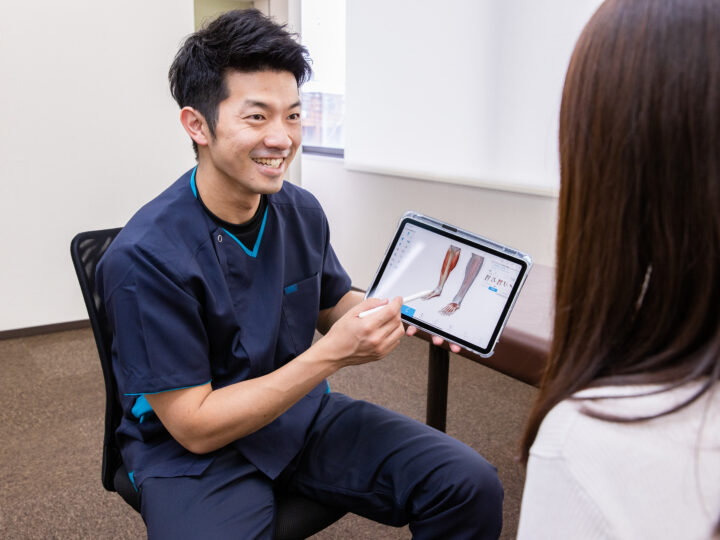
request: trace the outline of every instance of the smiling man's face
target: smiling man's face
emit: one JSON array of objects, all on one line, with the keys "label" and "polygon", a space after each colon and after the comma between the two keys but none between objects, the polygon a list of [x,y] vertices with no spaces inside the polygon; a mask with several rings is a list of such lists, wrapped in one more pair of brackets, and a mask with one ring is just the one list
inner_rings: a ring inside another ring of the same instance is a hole
[{"label": "smiling man's face", "polygon": [[300,104],[297,83],[292,73],[285,71],[263,71],[250,73],[231,71],[224,77],[229,96],[219,104],[214,138],[209,138],[206,155],[214,175],[236,196],[276,193],[280,190],[289,165],[301,143]]}]

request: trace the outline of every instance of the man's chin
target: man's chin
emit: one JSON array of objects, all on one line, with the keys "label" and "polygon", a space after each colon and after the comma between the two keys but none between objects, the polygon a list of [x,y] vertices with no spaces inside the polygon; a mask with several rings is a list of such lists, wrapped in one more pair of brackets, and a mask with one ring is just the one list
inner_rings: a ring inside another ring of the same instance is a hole
[{"label": "man's chin", "polygon": [[281,177],[277,180],[273,180],[263,183],[259,186],[258,193],[267,195],[272,194],[279,192],[282,188],[285,179]]}]

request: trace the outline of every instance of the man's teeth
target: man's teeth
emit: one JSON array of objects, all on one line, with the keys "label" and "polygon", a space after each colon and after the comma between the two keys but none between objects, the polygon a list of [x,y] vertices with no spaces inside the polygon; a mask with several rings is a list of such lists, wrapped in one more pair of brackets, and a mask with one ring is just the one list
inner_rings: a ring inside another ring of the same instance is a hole
[{"label": "man's teeth", "polygon": [[279,168],[283,161],[283,158],[253,158],[253,161],[262,165],[268,166],[274,168]]}]

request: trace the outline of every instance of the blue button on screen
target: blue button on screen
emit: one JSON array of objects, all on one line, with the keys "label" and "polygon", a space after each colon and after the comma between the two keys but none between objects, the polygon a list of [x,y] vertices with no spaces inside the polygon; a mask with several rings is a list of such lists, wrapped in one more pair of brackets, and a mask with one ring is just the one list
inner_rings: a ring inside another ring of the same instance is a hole
[{"label": "blue button on screen", "polygon": [[415,309],[405,305],[403,305],[401,309],[401,313],[409,317],[413,317],[416,311]]},{"label": "blue button on screen", "polygon": [[490,290],[494,292],[498,292],[498,289],[494,287],[490,286],[492,287],[489,287],[489,291]]}]

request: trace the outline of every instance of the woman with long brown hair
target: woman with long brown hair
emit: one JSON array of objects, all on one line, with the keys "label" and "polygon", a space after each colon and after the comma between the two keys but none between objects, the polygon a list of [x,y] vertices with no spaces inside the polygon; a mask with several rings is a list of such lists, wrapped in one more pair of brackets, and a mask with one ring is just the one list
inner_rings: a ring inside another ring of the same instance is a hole
[{"label": "woman with long brown hair", "polygon": [[606,0],[591,19],[578,40],[566,77],[560,116],[561,181],[557,249],[554,334],[548,365],[523,438],[522,451],[528,467],[519,528],[519,538],[707,538],[720,532],[720,196],[720,0]]}]

